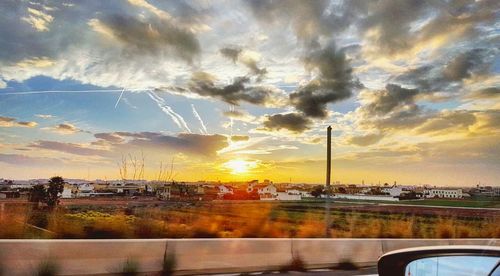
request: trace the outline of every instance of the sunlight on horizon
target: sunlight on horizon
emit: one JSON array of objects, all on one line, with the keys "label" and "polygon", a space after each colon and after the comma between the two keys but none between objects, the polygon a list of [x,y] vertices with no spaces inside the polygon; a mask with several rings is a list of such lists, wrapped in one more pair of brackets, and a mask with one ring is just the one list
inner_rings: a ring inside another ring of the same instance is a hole
[{"label": "sunlight on horizon", "polygon": [[242,159],[234,159],[223,163],[223,167],[228,169],[231,170],[231,174],[244,174],[248,173],[253,169],[257,167],[257,162],[255,161],[250,161]]}]

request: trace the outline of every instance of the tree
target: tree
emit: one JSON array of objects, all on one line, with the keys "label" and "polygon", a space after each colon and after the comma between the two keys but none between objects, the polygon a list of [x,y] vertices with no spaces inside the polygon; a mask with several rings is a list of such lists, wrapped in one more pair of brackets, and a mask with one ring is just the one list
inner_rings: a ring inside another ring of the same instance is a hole
[{"label": "tree", "polygon": [[320,197],[321,195],[325,193],[324,188],[322,185],[317,185],[319,186],[315,186],[313,190],[311,191],[311,195],[315,197],[316,198]]},{"label": "tree", "polygon": [[64,183],[65,183],[63,178],[59,176],[53,176],[49,181],[49,186],[47,190],[46,198],[46,202],[49,208],[53,208],[59,203],[59,199],[64,189]]},{"label": "tree", "polygon": [[29,201],[32,202],[36,203],[38,208],[38,206],[40,202],[44,203],[46,201],[47,193],[46,189],[45,189],[44,185],[39,184],[32,187],[32,188],[30,191],[29,197]]}]

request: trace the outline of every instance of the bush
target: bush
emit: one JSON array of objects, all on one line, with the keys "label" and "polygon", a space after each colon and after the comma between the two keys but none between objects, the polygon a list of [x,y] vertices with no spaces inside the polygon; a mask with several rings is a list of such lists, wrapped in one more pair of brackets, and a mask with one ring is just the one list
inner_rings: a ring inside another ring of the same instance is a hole
[{"label": "bush", "polygon": [[288,264],[284,266],[280,269],[280,272],[297,271],[301,271],[301,272],[306,270],[305,268],[305,264],[303,260],[300,255],[296,254],[293,254],[292,259],[289,264]]},{"label": "bush", "polygon": [[357,265],[353,263],[350,259],[343,259],[335,266],[332,268],[339,270],[357,270],[359,269]]},{"label": "bush", "polygon": [[127,259],[122,268],[120,275],[127,276],[134,276],[139,274],[139,264],[135,261],[132,259]]},{"label": "bush", "polygon": [[38,266],[35,275],[40,276],[54,276],[58,274],[59,270],[59,268],[57,264],[51,260],[44,260],[46,261],[42,261]]},{"label": "bush", "polygon": [[171,253],[169,254],[165,248],[165,250],[163,259],[161,275],[164,276],[168,276],[173,275],[176,267],[176,263],[175,254]]}]

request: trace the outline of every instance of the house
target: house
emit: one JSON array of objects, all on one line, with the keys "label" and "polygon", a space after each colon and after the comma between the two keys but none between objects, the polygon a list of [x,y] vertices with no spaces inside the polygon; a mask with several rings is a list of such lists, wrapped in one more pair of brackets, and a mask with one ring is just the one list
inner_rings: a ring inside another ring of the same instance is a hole
[{"label": "house", "polygon": [[219,190],[218,193],[219,196],[222,197],[227,194],[233,194],[234,192],[232,187],[228,185],[221,185],[217,186],[218,190]]},{"label": "house", "polygon": [[83,184],[78,184],[76,188],[76,197],[88,197],[93,193],[95,188],[93,184],[87,183],[81,183]]},{"label": "house", "polygon": [[277,187],[272,184],[268,184],[270,185],[259,185],[258,188],[258,192],[260,195],[265,194],[276,194],[277,192]]},{"label": "house", "polygon": [[73,196],[73,189],[71,185],[66,184],[65,186],[64,184],[64,188],[62,193],[61,194],[61,198],[72,198]]},{"label": "house", "polygon": [[167,184],[162,185],[164,186],[158,187],[157,186],[156,192],[156,196],[161,200],[170,200],[171,196],[171,185]]}]

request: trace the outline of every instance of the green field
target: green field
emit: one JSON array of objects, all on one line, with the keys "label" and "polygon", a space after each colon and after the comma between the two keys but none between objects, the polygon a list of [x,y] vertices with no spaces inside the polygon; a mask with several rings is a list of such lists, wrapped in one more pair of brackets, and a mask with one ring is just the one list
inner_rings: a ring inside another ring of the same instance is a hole
[{"label": "green field", "polygon": [[[343,203],[352,202],[380,204],[409,205],[434,206],[457,207],[463,207],[486,208],[500,208],[500,199],[496,198],[490,198],[482,197],[484,198],[462,199],[458,200],[448,199],[432,199],[416,200],[390,201],[361,200],[347,199],[332,199],[332,202],[337,203]],[[313,201],[325,201],[323,200],[310,200]]]},{"label": "green field", "polygon": [[405,204],[415,205],[438,206],[461,207],[465,207],[488,208],[500,208],[500,199],[484,198],[480,198],[476,199],[453,200],[441,199],[430,199],[414,201],[402,201],[398,203]]}]

